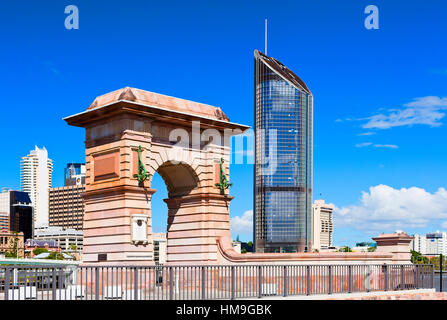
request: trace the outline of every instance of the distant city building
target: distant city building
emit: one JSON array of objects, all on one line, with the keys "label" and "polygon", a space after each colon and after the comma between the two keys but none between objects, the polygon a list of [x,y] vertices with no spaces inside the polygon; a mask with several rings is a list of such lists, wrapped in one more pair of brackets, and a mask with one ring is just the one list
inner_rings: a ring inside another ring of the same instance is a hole
[{"label": "distant city building", "polygon": [[313,228],[312,237],[312,249],[321,251],[322,250],[329,249],[333,247],[333,214],[334,206],[331,204],[326,204],[324,200],[315,200],[312,209],[312,224]]},{"label": "distant city building", "polygon": [[3,190],[0,194],[0,231],[3,230],[9,230],[9,225],[10,199],[9,190]]},{"label": "distant city building", "polygon": [[55,188],[51,188],[49,191],[49,226],[58,226],[66,229],[70,228],[78,230],[83,230],[84,204],[82,195],[85,191],[85,184],[73,185]]},{"label": "distant city building", "polygon": [[377,248],[377,243],[373,242],[358,242],[360,243],[356,243],[356,247],[370,247]]},{"label": "distant city building", "polygon": [[69,163],[65,169],[64,172],[65,182],[65,186],[78,186],[83,185],[85,184],[86,168],[85,164],[83,163]]},{"label": "distant city building", "polygon": [[51,188],[52,182],[53,161],[48,158],[48,153],[44,146],[41,150],[36,146],[34,150],[31,150],[29,155],[21,158],[21,190],[29,194],[34,210],[34,226],[48,225],[49,188]]},{"label": "distant city building", "polygon": [[447,253],[447,233],[445,232],[441,232],[437,231],[433,233],[427,233],[425,237],[426,237],[426,254],[441,254],[446,255]]},{"label": "distant city building", "polygon": [[233,240],[232,243],[233,248],[237,253],[241,253],[241,242],[236,240]]},{"label": "distant city building", "polygon": [[427,240],[425,236],[424,235],[414,234],[413,236],[414,238],[410,245],[411,249],[422,254],[425,254],[427,251]]},{"label": "distant city building", "polygon": [[254,177],[254,243],[256,252],[297,252],[310,251],[312,238],[312,182],[313,96],[306,84],[282,63],[275,59],[255,50],[255,154]]},{"label": "distant city building", "polygon": [[32,252],[36,249],[45,249],[49,251],[61,252],[59,251],[61,251],[56,240],[40,240],[28,239],[25,243],[25,248],[24,246],[25,254],[28,257],[34,257],[34,252]]},{"label": "distant city building", "polygon": [[420,253],[424,255],[424,254],[428,255],[433,254],[440,254],[447,255],[447,232],[442,232],[437,231],[432,233],[428,233],[424,236],[425,235],[414,234],[413,236],[414,238],[410,244],[411,249]]},{"label": "distant city building", "polygon": [[156,265],[162,265],[166,262],[167,258],[167,242],[166,233],[153,233],[152,236],[154,248],[154,261]]},{"label": "distant city building", "polygon": [[33,209],[31,200],[27,192],[7,190],[0,193],[0,229],[10,231],[23,232],[25,240],[33,237]]},{"label": "distant city building", "polygon": [[[14,250],[14,246],[16,252],[12,252],[14,253],[19,257],[24,257],[24,236],[23,232],[12,232],[5,230],[1,230],[0,233],[0,253],[4,254],[7,252],[11,252]],[[17,242],[15,246],[14,244],[15,240]]]},{"label": "distant city building", "polygon": [[83,232],[78,230],[72,229],[63,229],[62,227],[52,226],[47,227],[41,227],[35,229],[35,233],[34,240],[43,240],[47,241],[51,240],[55,240],[58,246],[62,251],[69,252],[78,252],[82,251],[83,245]]}]

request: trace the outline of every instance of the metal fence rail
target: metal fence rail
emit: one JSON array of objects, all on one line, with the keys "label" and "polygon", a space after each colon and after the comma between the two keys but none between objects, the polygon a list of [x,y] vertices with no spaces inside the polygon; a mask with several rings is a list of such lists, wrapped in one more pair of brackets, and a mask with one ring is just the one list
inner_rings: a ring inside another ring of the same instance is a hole
[{"label": "metal fence rail", "polygon": [[162,300],[234,299],[273,296],[306,295],[380,291],[403,290],[434,287],[434,265],[415,265],[261,265],[219,266],[26,266],[19,265],[0,266],[0,299],[9,300],[37,299],[42,300]]}]

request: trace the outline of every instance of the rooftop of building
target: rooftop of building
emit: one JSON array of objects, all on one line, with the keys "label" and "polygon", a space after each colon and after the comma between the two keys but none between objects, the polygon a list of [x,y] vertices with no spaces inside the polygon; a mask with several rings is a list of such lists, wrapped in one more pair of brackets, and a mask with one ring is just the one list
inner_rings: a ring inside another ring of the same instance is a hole
[{"label": "rooftop of building", "polygon": [[146,105],[169,109],[170,110],[182,112],[213,118],[218,120],[229,121],[229,119],[219,107],[209,105],[178,98],[130,87],[126,87],[100,96],[99,95],[87,109],[87,110],[91,110],[123,100],[130,101]]},{"label": "rooftop of building", "polygon": [[29,247],[42,247],[57,248],[58,246],[57,241],[55,240],[45,240],[31,239],[27,239],[25,243],[26,246]]},{"label": "rooftop of building", "polygon": [[44,237],[59,236],[59,235],[63,236],[67,235],[74,236],[83,236],[83,231],[72,229],[65,229],[61,227],[57,226],[42,226],[44,227],[35,228],[35,237]]},{"label": "rooftop of building", "polygon": [[293,72],[282,63],[278,60],[272,57],[270,57],[263,53],[257,50],[254,51],[255,58],[260,59],[269,67],[275,72],[281,76],[287,81],[294,85],[297,89],[302,90],[311,95],[312,95],[311,91],[303,81]]}]

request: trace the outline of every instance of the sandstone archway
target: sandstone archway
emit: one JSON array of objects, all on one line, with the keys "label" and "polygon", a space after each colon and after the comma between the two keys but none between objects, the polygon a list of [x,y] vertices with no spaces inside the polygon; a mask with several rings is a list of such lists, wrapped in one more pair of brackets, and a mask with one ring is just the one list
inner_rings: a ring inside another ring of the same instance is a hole
[{"label": "sandstone archway", "polygon": [[[118,264],[153,264],[153,250],[150,200],[155,190],[151,189],[151,176],[158,171],[167,185],[169,196],[165,201],[168,207],[168,264],[216,264],[218,255],[217,240],[221,237],[230,237],[229,208],[230,197],[227,189],[216,188],[215,184],[219,183],[221,158],[225,175],[229,177],[230,136],[244,132],[248,127],[231,122],[219,108],[194,102],[161,95],[133,88],[124,88],[96,98],[87,110],[64,119],[68,124],[86,129],[86,177],[83,263]],[[140,182],[137,177],[139,164],[138,153],[150,178]]]}]

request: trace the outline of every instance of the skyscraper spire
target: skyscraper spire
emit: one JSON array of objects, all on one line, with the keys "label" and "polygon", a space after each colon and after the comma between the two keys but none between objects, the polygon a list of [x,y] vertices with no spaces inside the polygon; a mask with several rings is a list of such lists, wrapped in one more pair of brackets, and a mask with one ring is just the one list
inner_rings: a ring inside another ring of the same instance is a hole
[{"label": "skyscraper spire", "polygon": [[268,54],[267,51],[267,19],[265,19],[265,52],[266,56]]}]

